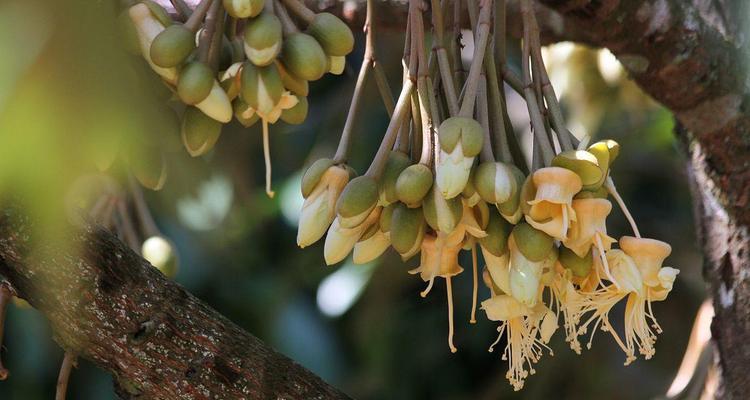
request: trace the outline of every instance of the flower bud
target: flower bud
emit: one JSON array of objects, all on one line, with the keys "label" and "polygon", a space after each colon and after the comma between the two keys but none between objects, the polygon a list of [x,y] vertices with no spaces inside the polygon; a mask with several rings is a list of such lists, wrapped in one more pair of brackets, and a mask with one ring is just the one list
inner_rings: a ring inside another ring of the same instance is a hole
[{"label": "flower bud", "polygon": [[263,10],[265,2],[264,0],[223,0],[223,5],[228,14],[234,18],[238,18],[238,19],[258,16]]},{"label": "flower bud", "polygon": [[146,6],[156,20],[157,19],[165,28],[175,23],[174,22],[168,12],[160,5],[154,1],[150,0],[144,0],[140,2]]},{"label": "flower bud", "polygon": [[358,225],[348,228],[343,228],[340,223],[340,217],[337,215],[328,231],[324,246],[324,257],[327,265],[331,265],[339,262],[345,259],[352,250],[363,234],[367,229],[378,221],[380,208],[373,208],[369,215]]},{"label": "flower bud", "polygon": [[646,238],[639,238],[628,236],[624,236],[620,238],[619,244],[623,252],[632,258],[639,270],[645,284],[652,287],[660,285],[660,281],[658,276],[664,260],[671,254],[671,246],[667,243],[658,240]]},{"label": "flower bud", "polygon": [[203,113],[217,121],[224,123],[230,122],[233,114],[233,109],[230,101],[227,95],[215,79],[213,79],[211,89],[207,97],[195,104],[196,108],[200,109]]},{"label": "flower bud", "polygon": [[323,50],[318,43],[312,36],[302,33],[296,32],[284,38],[282,49],[282,60],[284,65],[291,74],[299,78],[309,81],[313,81],[322,77],[328,71],[328,59]]},{"label": "flower bud", "polygon": [[451,199],[462,192],[469,178],[475,156],[480,152],[483,142],[483,128],[476,120],[464,117],[451,117],[441,123],[438,132],[440,151],[436,166],[436,183],[442,194],[446,199]]},{"label": "flower bud", "polygon": [[178,259],[174,244],[167,239],[161,236],[151,236],[143,242],[141,249],[141,253],[145,259],[155,267],[167,277],[170,278],[175,278],[178,268]]},{"label": "flower bud", "polygon": [[544,232],[536,229],[526,223],[522,222],[515,226],[512,231],[511,235],[514,239],[517,246],[523,256],[533,262],[539,262],[543,260],[547,257],[554,246],[554,239]]},{"label": "flower bud", "polygon": [[377,181],[369,176],[365,175],[353,179],[347,184],[338,200],[336,207],[336,212],[340,220],[342,228],[350,228],[361,224],[368,216],[377,204],[378,198],[378,188]]},{"label": "flower bud", "polygon": [[439,189],[435,186],[430,190],[423,202],[423,207],[425,219],[432,229],[445,233],[451,233],[461,220],[463,212],[463,206],[460,198],[445,199],[438,191]]},{"label": "flower bud", "polygon": [[139,3],[132,6],[128,11],[129,16],[132,21],[140,43],[141,53],[154,71],[166,81],[173,85],[177,83],[177,79],[178,73],[176,68],[163,68],[154,63],[150,54],[150,50],[153,42],[157,36],[165,30],[165,24],[161,22],[154,15],[147,5],[143,3]]},{"label": "flower bud", "polygon": [[404,169],[400,174],[396,182],[396,193],[398,200],[410,207],[418,207],[433,185],[433,175],[429,167],[422,164],[414,164]]},{"label": "flower bud", "polygon": [[325,53],[330,56],[345,56],[351,52],[353,48],[354,42],[353,34],[347,25],[337,17],[329,13],[323,12],[316,15],[308,27],[307,32],[317,40]]},{"label": "flower bud", "polygon": [[281,49],[282,43],[282,26],[280,21],[277,16],[270,12],[263,12],[255,18],[248,21],[243,34],[243,47],[248,60],[257,66],[266,66],[274,62]]},{"label": "flower bud", "polygon": [[509,269],[510,256],[507,251],[499,257],[489,252],[485,247],[481,247],[483,257],[486,263],[486,268],[490,275],[493,284],[496,288],[491,288],[495,294],[502,294],[500,293],[510,294],[511,292],[510,286]]},{"label": "flower bud", "polygon": [[257,67],[250,63],[245,63],[242,70],[241,81],[241,95],[244,101],[258,113],[260,117],[266,120],[270,123],[275,123],[279,118],[283,110],[289,109],[297,105],[299,101],[296,96],[292,95],[284,89],[276,64],[272,64],[264,67]]},{"label": "flower bud", "polygon": [[390,221],[390,236],[392,245],[396,251],[402,255],[410,255],[416,253],[419,249],[425,233],[425,225],[424,216],[421,208],[409,208],[402,204],[396,204],[393,209]]},{"label": "flower bud", "polygon": [[507,253],[507,241],[511,231],[511,225],[497,213],[491,211],[489,214],[489,220],[484,232],[488,235],[478,241],[484,250],[497,257],[499,257]]},{"label": "flower bud", "polygon": [[[512,193],[509,199],[502,203],[496,205],[496,207],[500,213],[509,223],[516,224],[521,218],[523,214],[521,197],[524,183],[526,182],[526,177],[521,170],[514,165],[507,165],[510,170],[515,181],[515,186],[516,190]],[[533,196],[527,200],[533,200]],[[535,189],[532,184],[532,189]]]},{"label": "flower bud", "polygon": [[179,97],[185,104],[192,105],[196,104],[204,100],[209,94],[213,86],[214,80],[212,69],[202,62],[196,61],[187,64],[180,73],[178,80],[177,92]]},{"label": "flower bud", "polygon": [[387,234],[377,229],[378,224],[374,224],[373,227],[375,227],[374,232],[371,236],[366,239],[362,239],[355,244],[353,256],[353,260],[354,264],[365,264],[378,258],[387,249],[390,244],[390,241]]},{"label": "flower bud", "polygon": [[380,217],[379,222],[379,229],[385,233],[390,233],[392,216],[395,209],[400,203],[397,202],[390,205],[383,207]]},{"label": "flower bud", "polygon": [[285,122],[289,124],[296,125],[302,124],[305,120],[307,116],[308,112],[308,102],[306,97],[297,97],[298,101],[296,105],[288,109],[286,109],[281,112],[280,119]]},{"label": "flower bud", "polygon": [[588,189],[596,189],[602,184],[606,175],[607,167],[605,159],[605,164],[602,168],[597,157],[593,154],[587,151],[579,150],[569,150],[561,153],[554,157],[551,164],[555,167],[565,168],[574,172],[578,175],[581,181],[583,188]]},{"label": "flower bud", "polygon": [[297,96],[306,97],[309,93],[309,85],[307,81],[303,79],[290,75],[281,63],[277,61],[276,64],[278,70],[282,81],[283,86],[293,94]]},{"label": "flower bud", "polygon": [[140,145],[132,145],[128,154],[128,163],[131,171],[138,181],[145,187],[155,191],[159,190],[164,186],[167,176],[167,168],[166,161],[162,152],[159,147],[146,144]]},{"label": "flower bud", "polygon": [[566,247],[562,246],[560,248],[558,260],[563,267],[571,271],[573,275],[579,278],[583,278],[588,276],[593,266],[593,252],[591,248],[583,257],[579,257],[576,253]]},{"label": "flower bud", "polygon": [[232,64],[221,74],[220,85],[225,92],[230,100],[234,100],[239,95],[241,88],[241,72],[243,64],[241,61],[236,63]]},{"label": "flower bud", "polygon": [[478,193],[484,201],[493,204],[500,204],[509,200],[514,193],[518,192],[515,175],[509,166],[503,163],[497,162],[486,162],[480,164],[476,170],[474,178],[474,184]]},{"label": "flower bud", "polygon": [[343,56],[328,56],[328,72],[334,75],[340,75],[344,72],[346,63],[346,58]]},{"label": "flower bud", "polygon": [[471,208],[480,202],[483,202],[481,197],[477,191],[474,183],[474,179],[476,172],[476,168],[472,168],[469,178],[461,194],[465,201]]},{"label": "flower bud", "polygon": [[396,193],[396,184],[399,177],[403,170],[411,164],[410,158],[404,153],[393,149],[389,154],[382,176],[379,183],[379,199],[381,204],[388,205],[399,200]]},{"label": "flower bud", "polygon": [[558,167],[547,167],[536,170],[532,176],[536,190],[535,199],[527,203],[531,206],[525,220],[535,228],[543,231],[558,240],[566,240],[570,220],[575,220],[576,216],[571,204],[573,196],[580,190],[582,185],[580,177],[570,170]]},{"label": "flower bud", "polygon": [[184,26],[180,24],[173,24],[166,27],[166,29],[158,34],[154,39],[149,50],[151,59],[156,65],[165,68],[176,67],[183,63],[195,48],[195,33]]},{"label": "flower bud", "polygon": [[536,262],[529,260],[517,246],[515,235],[511,235],[508,244],[510,252],[510,263],[509,278],[511,294],[515,299],[526,306],[533,307],[538,300],[541,281],[543,259]]},{"label": "flower bud", "polygon": [[238,122],[246,128],[251,126],[255,124],[260,118],[253,108],[248,105],[242,98],[238,97],[233,102],[233,107],[234,115]]},{"label": "flower bud", "polygon": [[188,107],[185,111],[182,122],[181,133],[182,141],[187,151],[192,157],[196,157],[205,154],[213,148],[219,137],[222,129],[222,124],[206,115],[200,110],[194,107]]},{"label": "flower bud", "polygon": [[305,199],[300,215],[297,243],[301,248],[311,245],[321,238],[334,220],[336,203],[341,193],[349,180],[349,172],[343,167],[333,165],[333,161],[329,159],[319,159],[309,167],[302,178],[302,193]]}]

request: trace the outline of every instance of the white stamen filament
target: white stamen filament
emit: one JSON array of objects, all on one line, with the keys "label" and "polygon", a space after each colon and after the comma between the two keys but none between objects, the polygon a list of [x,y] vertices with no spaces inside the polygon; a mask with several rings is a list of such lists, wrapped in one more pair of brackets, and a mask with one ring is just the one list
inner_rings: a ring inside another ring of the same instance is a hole
[{"label": "white stamen filament", "polygon": [[453,319],[453,308],[452,287],[451,278],[449,275],[446,279],[446,283],[448,306],[448,318],[449,326],[448,341],[449,347],[452,353],[456,353],[457,349],[453,343],[454,328]]},{"label": "white stamen filament", "polygon": [[269,133],[267,120],[263,118],[262,123],[263,133],[263,144],[265,167],[265,174],[266,186],[265,190],[267,194],[270,198],[273,198],[275,194],[271,188],[271,175],[272,169],[270,155]]},{"label": "white stamen filament", "polygon": [[641,238],[641,236],[636,224],[625,203],[617,191],[617,190],[611,177],[607,177],[604,186],[610,194],[615,199],[626,218],[630,224],[633,231],[636,237]]},{"label": "white stamen filament", "polygon": [[478,282],[477,261],[477,257],[476,244],[472,248],[472,257],[473,279],[473,294],[471,316],[469,321],[472,325],[476,323],[476,309],[478,293]]}]

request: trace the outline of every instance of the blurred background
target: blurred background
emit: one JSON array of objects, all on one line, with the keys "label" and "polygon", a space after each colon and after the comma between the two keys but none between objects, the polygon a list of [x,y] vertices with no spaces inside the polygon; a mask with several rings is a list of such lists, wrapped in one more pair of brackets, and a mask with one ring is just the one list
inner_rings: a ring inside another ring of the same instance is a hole
[{"label": "blurred background", "polygon": [[[181,264],[175,280],[240,326],[357,399],[568,399],[644,399],[665,395],[683,356],[695,313],[705,297],[684,162],[672,134],[672,115],[641,93],[610,53],[563,43],[544,49],[547,64],[573,133],[617,140],[623,148],[611,172],[643,235],[670,242],[674,250],[666,264],[682,269],[670,298],[653,306],[664,332],[657,341],[655,358],[623,367],[624,356],[610,338],[600,333],[592,349],[575,356],[558,333],[551,343],[555,356],[544,356],[521,392],[514,393],[505,378],[506,362],[486,350],[496,336],[496,324],[486,320],[480,311],[477,325],[468,325],[471,303],[471,274],[461,274],[454,282],[457,354],[451,354],[446,344],[447,320],[445,290],[435,290],[425,299],[419,297],[424,282],[405,272],[417,266],[418,258],[405,263],[391,250],[372,264],[357,266],[348,261],[332,267],[324,266],[322,241],[301,251],[296,245],[296,224],[302,200],[298,184],[305,167],[318,158],[332,156],[345,119],[363,49],[361,34],[343,77],[329,76],[311,85],[309,119],[300,127],[279,123],[270,128],[275,198],[269,200],[263,191],[264,173],[260,125],[247,129],[234,122],[226,126],[215,149],[205,157],[192,159],[180,147],[172,110],[165,106],[165,89],[156,79],[150,80],[143,61],[124,52],[113,27],[116,14],[110,2],[0,1],[0,55],[0,75],[0,190],[26,196],[34,210],[58,224],[50,199],[59,199],[79,176],[97,171],[93,166],[102,157],[125,158],[126,150],[143,141],[166,148],[168,182],[160,192],[146,191],[147,201],[162,231],[176,244]],[[0,399],[52,399],[62,353],[42,316],[35,309],[9,307],[2,358],[12,375],[0,385]],[[367,168],[388,122],[372,81],[355,132],[350,165],[361,172]],[[114,399],[110,376],[82,359],[72,376],[68,394],[71,399]],[[394,90],[400,78],[399,58],[404,36],[400,32],[380,30],[377,46]],[[529,136],[525,104],[506,87],[511,116],[517,134]],[[609,235],[616,237],[631,233],[621,213],[615,209],[609,220]],[[462,253],[461,265],[470,267],[470,255]],[[489,294],[480,290],[480,300]]]}]

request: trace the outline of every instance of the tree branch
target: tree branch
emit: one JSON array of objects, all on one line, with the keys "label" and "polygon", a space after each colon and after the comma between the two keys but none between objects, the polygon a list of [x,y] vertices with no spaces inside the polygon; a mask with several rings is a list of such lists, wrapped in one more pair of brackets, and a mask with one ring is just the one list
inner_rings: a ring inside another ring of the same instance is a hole
[{"label": "tree branch", "polygon": [[290,359],[277,353],[168,279],[107,231],[92,227],[64,238],[62,242],[37,241],[27,233],[38,231],[26,216],[11,208],[3,210],[0,216],[0,272],[16,290],[49,320],[56,340],[65,350],[89,360],[112,374],[120,398],[179,399],[344,399],[348,397]]}]

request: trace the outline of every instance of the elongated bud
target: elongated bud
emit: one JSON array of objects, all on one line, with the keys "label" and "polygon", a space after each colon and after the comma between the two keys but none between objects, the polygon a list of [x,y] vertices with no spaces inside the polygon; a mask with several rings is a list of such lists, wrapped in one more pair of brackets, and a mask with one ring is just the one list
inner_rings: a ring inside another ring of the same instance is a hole
[{"label": "elongated bud", "polygon": [[192,105],[196,104],[204,100],[209,94],[213,86],[214,78],[212,70],[204,63],[198,61],[187,64],[180,73],[178,81],[177,92],[180,98],[185,104]]},{"label": "elongated bud", "polygon": [[608,159],[605,161],[604,170],[600,167],[599,159],[593,154],[587,151],[579,150],[569,150],[561,153],[554,157],[552,161],[552,166],[557,167],[565,168],[574,172],[579,176],[584,189],[595,189],[600,186],[605,177]]},{"label": "elongated bud", "polygon": [[402,204],[396,204],[393,209],[390,224],[390,236],[393,248],[402,255],[410,254],[420,247],[425,231],[425,222],[423,213],[421,208],[409,208]]},{"label": "elongated bud", "polygon": [[165,158],[160,148],[146,144],[141,146],[131,145],[128,157],[128,161],[131,171],[136,178],[144,187],[157,191],[163,187],[166,181],[167,175],[167,167]]},{"label": "elongated bud", "polygon": [[302,192],[305,199],[300,215],[297,244],[303,248],[312,244],[321,238],[334,220],[336,203],[340,195],[349,179],[349,173],[345,168],[333,165],[333,161],[328,159],[321,159],[312,164],[305,173],[302,180]]},{"label": "elongated bud", "polygon": [[192,107],[187,107],[182,122],[181,135],[183,143],[186,149],[191,156],[196,157],[205,154],[213,148],[219,137],[221,132],[222,124],[206,115],[199,109]]},{"label": "elongated bud", "polygon": [[307,116],[308,112],[308,102],[306,97],[297,97],[298,101],[296,105],[291,108],[282,111],[280,117],[281,120],[289,124],[296,125],[302,124],[305,120]]},{"label": "elongated bud", "polygon": [[512,234],[509,240],[510,258],[510,267],[509,276],[511,295],[521,303],[532,308],[537,302],[539,298],[539,288],[541,283],[542,269],[542,260],[536,262],[529,260],[520,250],[516,245],[515,238]]},{"label": "elongated bud", "polygon": [[517,182],[512,170],[506,164],[498,162],[487,162],[479,165],[476,170],[474,177],[474,185],[477,191],[483,200],[492,204],[500,204],[505,202],[511,198],[511,196],[518,192]]},{"label": "elongated bud", "polygon": [[353,48],[354,42],[353,34],[347,25],[337,17],[332,14],[326,12],[317,14],[308,27],[307,32],[317,40],[325,53],[330,56],[345,56],[351,52]]},{"label": "elongated bud", "polygon": [[150,55],[153,62],[158,66],[166,68],[178,66],[183,63],[195,48],[195,35],[191,30],[180,24],[172,24],[154,38],[153,42],[150,49]]},{"label": "elongated bud", "polygon": [[388,236],[377,228],[377,224],[372,226],[376,227],[373,234],[366,239],[361,240],[355,244],[353,255],[353,262],[356,264],[364,264],[372,261],[376,259],[385,252],[390,244]]},{"label": "elongated bud", "polygon": [[440,151],[436,166],[436,183],[443,196],[448,199],[455,197],[462,192],[469,178],[474,159],[481,149],[483,142],[483,133],[481,125],[474,119],[462,117],[451,117],[441,123],[438,132]]},{"label": "elongated bud", "polygon": [[413,208],[420,206],[423,200],[432,187],[433,183],[433,175],[429,167],[422,164],[415,164],[404,169],[400,174],[396,182],[396,193],[398,200]]},{"label": "elongated bud", "polygon": [[245,27],[243,35],[243,47],[248,60],[258,66],[266,66],[274,62],[281,50],[282,42],[282,26],[280,21],[277,16],[269,12],[264,12],[255,18],[249,21]]},{"label": "elongated bud", "polygon": [[[496,206],[501,215],[511,224],[516,224],[521,218],[523,214],[523,210],[521,206],[521,197],[524,183],[526,182],[526,178],[521,170],[514,165],[508,165],[509,168],[514,178],[516,190],[512,193],[509,199],[502,203],[498,204]],[[527,200],[533,200],[533,196]]]},{"label": "elongated bud", "polygon": [[342,228],[350,228],[361,224],[368,216],[377,203],[378,199],[378,185],[374,178],[365,175],[353,179],[348,183],[337,202],[336,211],[341,223]]},{"label": "elongated bud", "polygon": [[477,191],[474,182],[474,178],[476,174],[476,168],[472,168],[469,179],[468,179],[465,187],[461,194],[468,206],[472,207],[479,203],[479,202],[483,202],[481,197]]},{"label": "elongated bud", "polygon": [[539,262],[543,260],[547,257],[554,246],[554,239],[542,231],[536,229],[526,223],[520,223],[512,229],[512,235],[519,250],[525,258],[533,262]]},{"label": "elongated bud", "polygon": [[138,36],[142,55],[146,60],[154,71],[166,81],[173,85],[177,83],[177,79],[178,73],[176,68],[163,68],[154,63],[150,54],[150,50],[153,42],[157,36],[165,30],[165,25],[156,18],[147,5],[140,3],[129,8],[128,13]]},{"label": "elongated bud", "polygon": [[485,230],[487,236],[478,240],[483,249],[493,255],[498,257],[507,253],[507,241],[511,231],[511,226],[497,212],[489,212],[489,220]]},{"label": "elongated bud", "polygon": [[463,206],[460,198],[445,199],[438,191],[437,187],[434,186],[429,192],[423,202],[423,208],[426,221],[434,230],[446,233],[451,233],[461,220],[463,213]]},{"label": "elongated bud", "polygon": [[308,81],[291,75],[280,62],[276,61],[275,65],[277,66],[283,86],[293,94],[297,96],[306,97],[309,93],[309,86]]},{"label": "elongated bud", "polygon": [[303,197],[306,198],[311,194],[320,181],[322,177],[330,167],[334,165],[334,160],[327,158],[322,158],[317,160],[312,164],[308,168],[303,175],[301,185],[301,189]]},{"label": "elongated bud", "polygon": [[155,267],[167,277],[172,279],[176,276],[178,269],[178,258],[175,246],[171,241],[161,236],[151,236],[143,242],[141,249],[141,253],[145,259]]},{"label": "elongated bud", "polygon": [[390,233],[390,229],[392,216],[395,209],[400,203],[395,203],[384,207],[381,213],[379,221],[379,228],[382,232],[386,233]]},{"label": "elongated bud", "polygon": [[211,89],[207,97],[201,101],[195,104],[196,108],[200,109],[203,113],[219,122],[227,123],[231,120],[233,113],[232,105],[227,95],[216,80],[213,78]]},{"label": "elongated bud", "polygon": [[235,18],[244,18],[255,17],[259,15],[263,9],[265,1],[263,0],[223,0],[223,4],[224,8],[229,15]]},{"label": "elongated bud", "polygon": [[563,267],[570,270],[575,277],[583,278],[588,276],[593,266],[593,252],[590,248],[584,257],[580,257],[574,252],[566,247],[562,246],[560,248],[558,260]]},{"label": "elongated bud", "polygon": [[396,184],[399,177],[403,170],[407,168],[411,163],[410,159],[404,152],[394,150],[389,153],[387,162],[380,181],[379,190],[379,199],[381,204],[388,205],[397,201]]},{"label": "elongated bud", "polygon": [[241,81],[241,95],[244,101],[258,113],[262,117],[267,116],[272,113],[281,100],[284,93],[284,88],[278,70],[274,64],[263,67],[257,67],[250,63],[245,63],[242,70]]},{"label": "elongated bud", "polygon": [[598,164],[601,171],[601,179],[596,183],[588,185],[584,184],[584,189],[589,190],[595,190],[601,188],[609,173],[610,159],[610,150],[607,144],[607,141],[600,141],[589,146],[588,152],[595,156],[598,161]]},{"label": "elongated bud", "polygon": [[318,43],[312,36],[302,33],[297,32],[292,34],[284,39],[282,49],[282,60],[284,65],[291,74],[299,78],[309,81],[313,81],[322,77],[328,71],[328,59],[323,50]]},{"label": "elongated bud", "polygon": [[345,259],[352,250],[363,234],[366,230],[378,221],[380,208],[373,208],[369,215],[360,224],[350,228],[343,228],[340,224],[340,217],[336,217],[328,231],[325,242],[324,249],[324,257],[328,266],[339,262]]},{"label": "elongated bud", "polygon": [[165,27],[171,26],[174,22],[167,11],[160,5],[154,1],[150,0],[144,0],[140,2],[146,6],[153,16],[155,18]]}]

